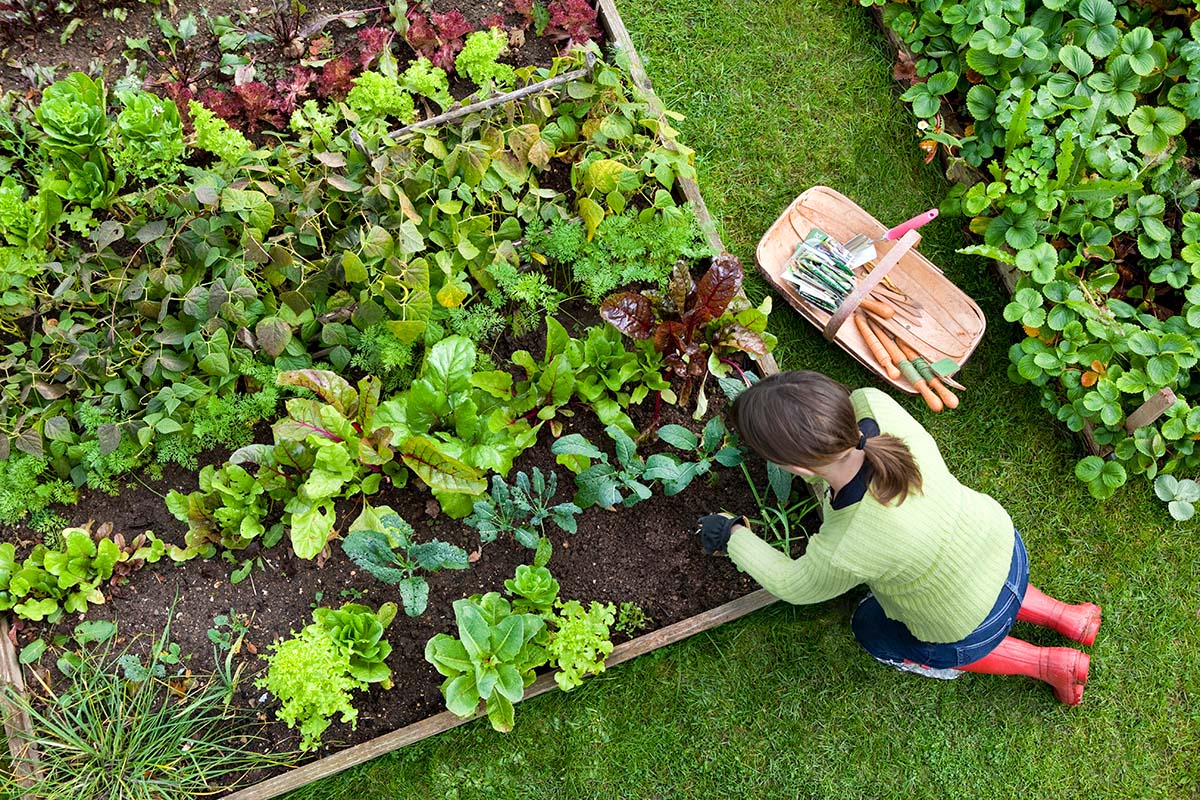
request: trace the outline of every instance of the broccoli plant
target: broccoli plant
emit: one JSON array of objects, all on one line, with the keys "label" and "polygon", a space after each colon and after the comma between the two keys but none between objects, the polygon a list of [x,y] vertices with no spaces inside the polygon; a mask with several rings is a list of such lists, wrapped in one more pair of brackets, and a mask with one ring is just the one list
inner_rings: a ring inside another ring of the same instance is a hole
[{"label": "broccoli plant", "polygon": [[386,505],[374,508],[368,507],[351,526],[349,535],[342,543],[343,550],[353,562],[379,580],[397,585],[405,611],[408,616],[419,616],[427,608],[429,589],[427,581],[418,571],[432,572],[442,569],[466,569],[469,565],[468,555],[463,549],[436,539],[423,543],[413,541],[413,527]]},{"label": "broccoli plant", "polygon": [[567,533],[575,533],[577,526],[575,516],[581,513],[581,508],[572,502],[551,504],[557,489],[557,474],[552,470],[547,477],[535,466],[531,477],[523,471],[518,472],[511,488],[500,475],[493,476],[491,494],[473,504],[473,513],[464,522],[479,531],[482,542],[492,542],[501,534],[511,535],[516,541],[526,547],[536,548],[544,535],[546,522],[551,521]]},{"label": "broccoli plant", "polygon": [[570,434],[559,439],[553,444],[551,450],[557,457],[558,462],[575,472],[577,491],[573,501],[583,509],[596,505],[610,509],[619,504],[630,507],[651,497],[651,488],[641,481],[646,471],[646,462],[637,454],[635,442],[616,425],[610,425],[604,430],[615,442],[616,464],[610,463],[608,454],[598,448],[579,433]]}]

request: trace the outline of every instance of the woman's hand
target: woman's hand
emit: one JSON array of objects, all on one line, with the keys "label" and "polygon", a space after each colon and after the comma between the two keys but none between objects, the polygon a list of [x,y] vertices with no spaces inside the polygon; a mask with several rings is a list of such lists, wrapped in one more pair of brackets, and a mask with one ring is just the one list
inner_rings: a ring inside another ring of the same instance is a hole
[{"label": "woman's hand", "polygon": [[749,522],[746,517],[733,515],[726,512],[704,515],[698,519],[697,533],[707,555],[712,555],[717,552],[725,551],[734,526],[740,524],[749,528]]}]

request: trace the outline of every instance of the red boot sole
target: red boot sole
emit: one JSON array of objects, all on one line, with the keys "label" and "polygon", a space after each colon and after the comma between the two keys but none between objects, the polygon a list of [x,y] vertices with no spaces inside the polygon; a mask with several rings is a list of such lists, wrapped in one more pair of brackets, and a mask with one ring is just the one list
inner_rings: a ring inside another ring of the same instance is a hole
[{"label": "red boot sole", "polygon": [[1094,642],[1102,621],[1102,612],[1101,607],[1094,604],[1085,604],[1091,611],[1091,615],[1076,639],[1077,641],[1086,646],[1091,646]]}]

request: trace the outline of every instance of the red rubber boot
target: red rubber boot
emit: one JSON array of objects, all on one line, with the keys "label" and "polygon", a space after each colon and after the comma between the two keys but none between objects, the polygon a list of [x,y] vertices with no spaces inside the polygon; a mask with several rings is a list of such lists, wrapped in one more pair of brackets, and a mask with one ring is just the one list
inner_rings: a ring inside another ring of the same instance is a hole
[{"label": "red rubber boot", "polygon": [[959,668],[968,672],[1001,675],[1022,675],[1039,679],[1051,685],[1058,700],[1069,705],[1078,705],[1081,701],[1088,674],[1090,659],[1088,654],[1066,647],[1038,647],[1009,635],[995,649],[982,659]]},{"label": "red rubber boot", "polygon": [[1101,623],[1101,608],[1093,603],[1068,604],[1047,596],[1030,583],[1027,587],[1025,597],[1017,616],[1018,620],[1053,629],[1066,637],[1088,646],[1092,645]]}]

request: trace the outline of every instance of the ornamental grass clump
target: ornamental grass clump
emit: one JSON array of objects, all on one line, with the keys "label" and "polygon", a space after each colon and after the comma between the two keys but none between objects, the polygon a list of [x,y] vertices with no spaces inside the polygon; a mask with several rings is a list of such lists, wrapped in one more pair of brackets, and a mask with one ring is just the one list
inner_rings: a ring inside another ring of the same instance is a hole
[{"label": "ornamental grass clump", "polygon": [[[125,800],[182,800],[225,793],[244,775],[258,768],[290,764],[292,754],[263,755],[279,749],[261,736],[262,725],[252,712],[228,704],[239,678],[225,670],[209,676],[187,671],[171,675],[161,655],[170,652],[168,630],[156,641],[146,666],[128,647],[116,653],[111,648],[80,654],[68,651],[59,662],[71,672],[68,688],[60,693],[45,683],[28,697],[0,683],[0,697],[31,719],[29,733],[14,725],[15,744],[37,746],[38,756],[32,785],[18,786],[17,770],[0,772],[0,797],[35,797],[44,800],[80,800],[84,798],[121,798]],[[139,670],[122,669],[121,664],[138,664]]]}]

